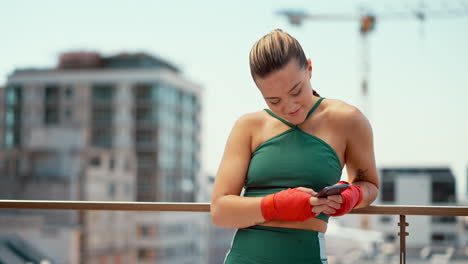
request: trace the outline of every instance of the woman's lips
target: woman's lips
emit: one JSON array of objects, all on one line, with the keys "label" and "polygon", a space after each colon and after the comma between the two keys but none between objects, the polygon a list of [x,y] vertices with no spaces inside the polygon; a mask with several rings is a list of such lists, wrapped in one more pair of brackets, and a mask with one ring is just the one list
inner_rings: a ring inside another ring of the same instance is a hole
[{"label": "woman's lips", "polygon": [[293,116],[297,115],[298,111],[299,113],[300,108],[299,107],[296,111],[289,113],[288,114],[288,115]]}]

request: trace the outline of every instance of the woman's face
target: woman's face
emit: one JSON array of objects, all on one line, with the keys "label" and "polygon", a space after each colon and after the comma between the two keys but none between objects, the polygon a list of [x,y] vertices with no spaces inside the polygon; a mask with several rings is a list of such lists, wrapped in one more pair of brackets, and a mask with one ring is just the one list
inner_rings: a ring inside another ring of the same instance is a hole
[{"label": "woman's face", "polygon": [[293,124],[299,124],[305,121],[308,112],[312,107],[313,100],[312,89],[310,84],[311,72],[311,62],[309,58],[308,62],[308,66],[306,69],[302,69],[297,65],[297,61],[293,57],[287,65],[280,70],[272,73],[263,78],[256,78],[255,81],[267,104],[274,113]]}]

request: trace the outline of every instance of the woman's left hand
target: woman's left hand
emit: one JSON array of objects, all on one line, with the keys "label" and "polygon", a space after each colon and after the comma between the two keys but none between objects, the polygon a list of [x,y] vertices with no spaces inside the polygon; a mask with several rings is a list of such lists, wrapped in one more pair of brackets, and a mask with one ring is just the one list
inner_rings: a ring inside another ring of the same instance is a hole
[{"label": "woman's left hand", "polygon": [[331,199],[323,198],[318,198],[314,196],[318,193],[312,189],[304,187],[298,187],[294,189],[297,189],[313,196],[310,199],[310,203],[313,207],[312,212],[318,214],[323,213],[328,215],[336,213],[336,210],[340,208],[341,198],[341,196],[336,197]]},{"label": "woman's left hand", "polygon": [[[326,197],[329,200],[334,201],[341,206],[335,210],[337,211],[327,215],[334,216],[340,216],[350,212],[354,208],[361,202],[362,198],[362,191],[361,186],[357,185],[351,185],[339,195],[334,195]],[[349,182],[341,181],[337,184],[349,184]]]},{"label": "woman's left hand", "polygon": [[332,196],[328,196],[326,199],[335,205],[333,208],[335,210],[329,210],[325,212],[324,213],[328,215],[331,215],[336,213],[342,206],[343,200],[341,195],[330,195]]}]

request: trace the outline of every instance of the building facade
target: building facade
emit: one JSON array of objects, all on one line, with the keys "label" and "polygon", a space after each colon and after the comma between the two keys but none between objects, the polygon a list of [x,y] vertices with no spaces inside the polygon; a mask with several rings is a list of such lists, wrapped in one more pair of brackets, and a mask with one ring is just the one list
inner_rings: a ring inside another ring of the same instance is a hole
[{"label": "building facade", "polygon": [[[456,180],[450,168],[446,167],[385,167],[380,169],[381,183],[380,192],[375,204],[384,205],[404,205],[427,206],[454,206],[458,205],[456,198]],[[409,251],[415,254],[419,254],[423,248],[446,248],[450,247],[461,249],[465,247],[466,243],[461,241],[464,232],[460,233],[460,225],[463,225],[463,218],[452,216],[406,216],[409,225],[407,229],[409,233],[406,244]],[[398,244],[400,239],[397,234],[398,230],[398,216],[393,216],[381,215],[372,217],[372,229],[376,230],[383,231],[386,242]]]},{"label": "building facade", "polygon": [[[154,201],[189,202],[194,201],[197,189],[196,182],[200,165],[200,87],[183,79],[179,70],[163,60],[144,54],[121,54],[114,56],[104,57],[96,53],[80,53],[62,54],[57,68],[41,70],[17,70],[9,76],[3,92],[1,138],[2,144],[1,159],[2,181],[7,183],[0,187],[1,199],[125,201]],[[138,233],[148,222],[163,226],[166,222],[175,223],[163,217],[140,217],[136,213],[107,211],[63,212],[43,212],[46,228],[69,228],[71,233],[78,231],[78,235],[71,236],[77,246],[81,263],[137,263],[151,260],[150,254],[143,253],[149,248],[139,244]],[[175,221],[184,224],[190,223],[191,219],[186,217]],[[151,249],[159,252],[158,243],[154,243]],[[74,263],[62,256],[63,263]],[[174,234],[175,238],[184,239],[182,235]],[[22,212],[33,214],[38,212]]]}]

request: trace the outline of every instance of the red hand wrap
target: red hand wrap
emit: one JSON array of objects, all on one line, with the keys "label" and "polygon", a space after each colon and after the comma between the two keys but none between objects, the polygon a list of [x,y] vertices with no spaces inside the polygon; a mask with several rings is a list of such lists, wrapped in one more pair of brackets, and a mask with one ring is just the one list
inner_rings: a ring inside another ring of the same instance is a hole
[{"label": "red hand wrap", "polygon": [[[357,185],[350,185],[348,188],[341,193],[342,199],[343,201],[340,208],[336,210],[335,214],[331,214],[330,216],[340,216],[345,214],[349,212],[355,207],[360,204],[363,198],[362,195],[362,190],[361,186]],[[350,184],[349,183],[345,181],[341,181],[334,185],[348,184]]]},{"label": "red hand wrap", "polygon": [[317,215],[311,211],[313,207],[310,203],[310,198],[313,196],[297,189],[290,189],[292,188],[265,196],[261,201],[261,209],[263,217],[268,221],[275,219],[279,219],[289,221],[304,221],[311,217]]}]

